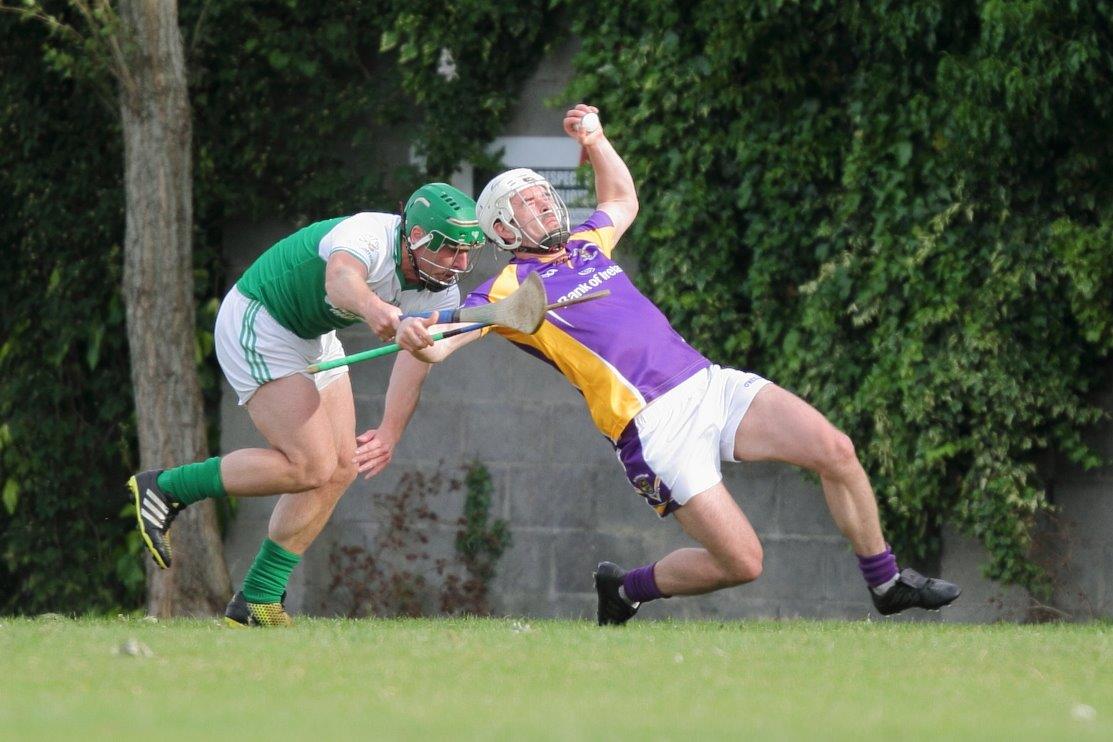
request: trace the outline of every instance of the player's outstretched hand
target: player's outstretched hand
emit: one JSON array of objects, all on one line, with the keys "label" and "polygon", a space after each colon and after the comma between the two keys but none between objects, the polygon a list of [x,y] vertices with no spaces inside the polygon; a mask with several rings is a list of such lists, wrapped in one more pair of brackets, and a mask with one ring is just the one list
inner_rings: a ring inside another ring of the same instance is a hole
[{"label": "player's outstretched hand", "polygon": [[407,317],[400,322],[395,340],[403,349],[411,352],[432,346],[434,341],[427,328],[437,323],[438,312],[434,312],[429,318]]},{"label": "player's outstretched hand", "polygon": [[603,137],[598,108],[581,103],[568,110],[565,115],[563,122],[563,127],[566,134],[576,140],[583,146],[589,146],[596,143]]},{"label": "player's outstretched hand", "polygon": [[356,437],[357,445],[356,451],[353,461],[357,466],[358,472],[368,479],[382,472],[389,464],[392,459],[393,451],[397,441],[381,429],[371,429]]}]

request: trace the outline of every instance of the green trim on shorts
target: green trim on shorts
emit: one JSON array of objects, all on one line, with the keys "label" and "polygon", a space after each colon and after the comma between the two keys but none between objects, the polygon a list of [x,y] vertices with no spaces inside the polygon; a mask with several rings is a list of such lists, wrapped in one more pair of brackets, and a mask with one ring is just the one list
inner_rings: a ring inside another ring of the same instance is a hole
[{"label": "green trim on shorts", "polygon": [[272,380],[269,370],[263,357],[256,349],[257,337],[254,327],[255,319],[262,306],[261,302],[252,300],[244,314],[239,340],[253,380],[261,385]]}]

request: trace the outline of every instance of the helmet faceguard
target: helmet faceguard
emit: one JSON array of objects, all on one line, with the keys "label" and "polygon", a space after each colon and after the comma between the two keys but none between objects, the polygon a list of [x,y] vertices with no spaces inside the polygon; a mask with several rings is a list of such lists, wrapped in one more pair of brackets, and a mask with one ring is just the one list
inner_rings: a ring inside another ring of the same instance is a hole
[{"label": "helmet faceguard", "polygon": [[[501,173],[484,188],[477,202],[477,212],[480,224],[488,239],[500,249],[510,251],[521,250],[534,253],[550,253],[559,251],[566,244],[570,234],[569,217],[566,205],[549,182],[533,170],[521,168]],[[496,229],[497,222],[503,224],[510,236],[501,235]]]},{"label": "helmet faceguard", "polygon": [[[468,273],[474,268],[475,258],[486,243],[476,217],[474,201],[458,189],[443,183],[432,183],[421,187],[411,195],[403,214],[402,232],[410,262],[424,288],[431,291],[441,291],[457,283],[460,276]],[[409,237],[413,227],[420,227],[425,234],[412,244]],[[448,261],[431,259],[431,255],[443,256],[442,251],[451,252],[452,258]],[[460,254],[467,255],[463,268],[456,268]],[[437,274],[448,270],[450,277]]]}]

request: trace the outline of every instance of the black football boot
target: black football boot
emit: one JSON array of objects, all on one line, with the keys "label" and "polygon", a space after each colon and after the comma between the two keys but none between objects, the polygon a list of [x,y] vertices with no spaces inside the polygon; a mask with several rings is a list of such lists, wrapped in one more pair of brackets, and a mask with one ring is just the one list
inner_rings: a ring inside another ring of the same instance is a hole
[{"label": "black football boot", "polygon": [[595,587],[598,597],[597,619],[600,626],[607,625],[623,625],[636,614],[640,603],[628,601],[618,590],[622,586],[625,571],[612,562],[601,562],[593,574]]},{"label": "black football boot", "polygon": [[936,578],[926,578],[911,568],[906,568],[900,572],[896,582],[881,596],[870,590],[872,600],[877,610],[883,615],[892,615],[910,608],[920,608],[928,610],[937,610],[953,602],[962,593],[958,585]]}]

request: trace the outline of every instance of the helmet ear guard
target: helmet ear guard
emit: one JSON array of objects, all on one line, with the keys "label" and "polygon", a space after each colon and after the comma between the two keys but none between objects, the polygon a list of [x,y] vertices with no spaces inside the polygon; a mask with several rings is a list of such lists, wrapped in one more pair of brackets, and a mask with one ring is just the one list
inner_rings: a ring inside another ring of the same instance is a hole
[{"label": "helmet ear guard", "polygon": [[[504,172],[490,181],[477,199],[477,214],[481,228],[488,238],[497,248],[507,251],[522,250],[535,253],[547,253],[559,251],[568,240],[570,228],[567,206],[546,178],[527,168],[519,168]],[[541,188],[529,201],[521,195],[524,191]],[[509,239],[499,233],[495,226],[499,223],[512,235]],[[524,223],[519,219],[524,216]]]},{"label": "helmet ear guard", "polygon": [[502,214],[493,221],[501,225],[513,235],[509,241],[492,228],[491,234],[487,235],[488,241],[493,243],[497,249],[507,251],[513,251],[521,248],[523,241],[523,235],[520,229],[515,225],[512,213],[509,215]]}]

